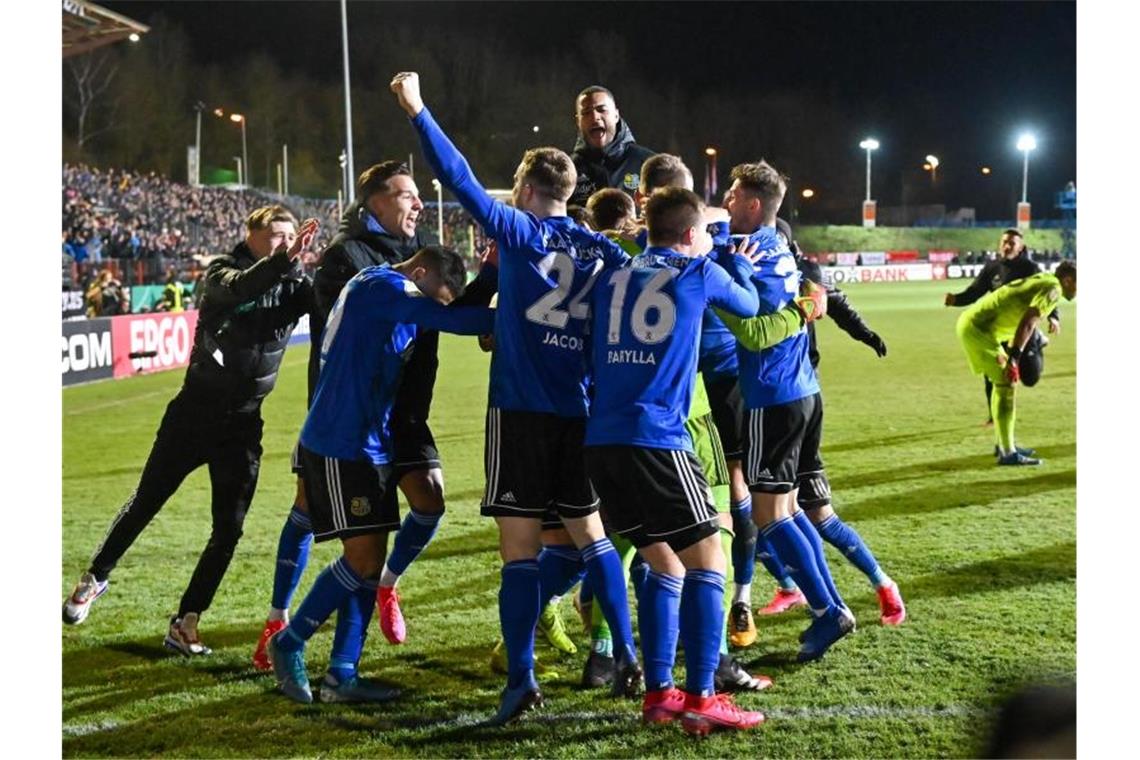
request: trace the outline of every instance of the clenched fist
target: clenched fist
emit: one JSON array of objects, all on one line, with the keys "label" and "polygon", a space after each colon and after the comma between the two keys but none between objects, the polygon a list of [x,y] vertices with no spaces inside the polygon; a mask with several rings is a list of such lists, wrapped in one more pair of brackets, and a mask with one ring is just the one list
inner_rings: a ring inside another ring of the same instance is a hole
[{"label": "clenched fist", "polygon": [[420,92],[419,75],[415,72],[400,72],[395,75],[390,84],[390,89],[396,96],[400,106],[410,118],[414,118],[425,107]]}]

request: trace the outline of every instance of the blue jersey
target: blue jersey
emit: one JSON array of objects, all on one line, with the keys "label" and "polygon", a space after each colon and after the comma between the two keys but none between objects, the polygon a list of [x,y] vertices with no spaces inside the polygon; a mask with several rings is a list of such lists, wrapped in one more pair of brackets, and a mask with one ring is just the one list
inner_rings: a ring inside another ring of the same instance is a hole
[{"label": "blue jersey", "polygon": [[[821,389],[809,358],[810,338],[805,330],[761,352],[752,352],[738,345],[739,375],[742,394],[747,408],[756,409],[788,403],[817,393]],[[787,244],[773,226],[759,228],[749,236],[750,241],[759,243],[760,258],[754,265],[752,277],[760,300],[759,314],[775,313],[787,306],[799,294],[800,276],[794,257]]]},{"label": "blue jersey", "polygon": [[404,366],[420,328],[470,335],[488,334],[493,329],[493,310],[479,307],[446,307],[422,294],[418,287],[401,273],[384,265],[362,269],[345,285],[331,311],[323,335],[320,358],[321,368],[308,415],[301,432],[301,444],[324,457],[349,460],[368,460],[377,465],[389,463],[392,451],[387,424]]},{"label": "blue jersey", "polygon": [[602,275],[592,295],[592,347],[595,393],[585,439],[586,445],[629,445],[649,448],[694,451],[684,424],[692,401],[702,316],[709,304],[741,316],[754,316],[759,302],[749,278],[750,268],[745,258],[733,256],[729,262],[733,274],[706,257],[688,258],[669,249],[651,246],[627,267]]},{"label": "blue jersey", "polygon": [[620,247],[602,235],[582,228],[565,216],[540,219],[491,198],[477,180],[466,161],[424,108],[412,121],[419,134],[425,155],[439,179],[499,245],[499,290],[495,327],[495,346],[490,373],[490,405],[496,408],[555,414],[566,417],[586,417],[588,377],[585,344],[590,292],[603,269],[621,266],[629,259]]},{"label": "blue jersey", "polygon": [[[735,378],[738,373],[738,363],[735,337],[710,307],[703,314],[697,370],[707,378],[716,379],[728,377]],[[714,246],[721,251],[727,251],[731,246],[728,222],[717,222],[712,225]],[[647,245],[647,231],[643,228],[635,239],[638,247],[644,249]]]}]

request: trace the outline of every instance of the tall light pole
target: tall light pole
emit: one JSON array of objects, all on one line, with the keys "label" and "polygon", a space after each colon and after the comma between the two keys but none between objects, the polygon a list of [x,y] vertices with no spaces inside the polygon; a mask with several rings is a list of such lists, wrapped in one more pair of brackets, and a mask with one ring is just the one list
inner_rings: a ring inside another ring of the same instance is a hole
[{"label": "tall light pole", "polygon": [[880,143],[875,138],[867,137],[859,143],[859,148],[866,150],[866,184],[865,199],[863,203],[863,227],[875,228],[876,218],[876,204],[871,197],[871,174],[872,152],[880,147]]},{"label": "tall light pole", "polygon": [[443,207],[442,186],[438,179],[432,178],[432,185],[437,193],[437,207],[439,243],[441,246],[444,245],[444,220]]},{"label": "tall light pole", "polygon": [[932,186],[936,183],[936,175],[937,169],[940,163],[939,159],[933,155],[928,155],[925,157],[926,163],[923,168],[927,168],[931,173],[931,178]]},{"label": "tall light pole", "polygon": [[192,185],[196,186],[200,186],[200,168],[202,159],[201,154],[201,138],[202,112],[206,107],[203,102],[197,101],[194,107],[196,114],[195,164],[195,177],[189,178]]},{"label": "tall light pole", "polygon": [[[349,59],[347,17],[346,0],[341,0],[342,43],[343,57],[344,93],[346,128],[346,171],[349,177],[355,177],[353,165],[352,120],[351,109]],[[352,203],[354,199],[354,190],[353,183],[349,182],[346,185],[346,196],[348,203]]]},{"label": "tall light pole", "polygon": [[711,197],[717,192],[716,173],[716,162],[717,152],[716,148],[710,146],[705,148],[706,160],[706,169],[704,195],[705,204],[711,203]]},{"label": "tall light pole", "polygon": [[[242,164],[247,175],[249,165],[248,162],[246,133],[246,119],[242,114],[234,113],[230,115],[231,121],[241,124],[242,146]],[[246,181],[242,184],[248,184],[248,175]]]},{"label": "tall light pole", "polygon": [[1019,137],[1016,148],[1024,153],[1023,171],[1023,183],[1022,198],[1017,207],[1017,227],[1027,229],[1030,225],[1030,205],[1027,199],[1027,182],[1029,153],[1037,147],[1035,136],[1029,133],[1024,133]]},{"label": "tall light pole", "polygon": [[283,144],[282,149],[282,154],[283,158],[282,162],[283,170],[283,194],[287,196],[289,193],[289,183],[288,160],[288,151],[287,144]]},{"label": "tall light pole", "polygon": [[238,183],[240,186],[244,186],[244,171],[243,162],[242,158],[238,156],[234,156],[233,159],[236,165],[238,176]]}]

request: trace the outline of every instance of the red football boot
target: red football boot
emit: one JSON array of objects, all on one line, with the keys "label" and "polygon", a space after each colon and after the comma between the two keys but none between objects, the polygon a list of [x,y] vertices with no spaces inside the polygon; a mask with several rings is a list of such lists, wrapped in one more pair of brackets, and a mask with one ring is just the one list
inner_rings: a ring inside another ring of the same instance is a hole
[{"label": "red football boot", "polygon": [[406,627],[399,603],[399,595],[395,587],[386,587],[382,586],[377,589],[377,603],[379,614],[379,626],[386,639],[393,644],[402,644],[406,638]]},{"label": "red football boot", "polygon": [[741,730],[754,728],[764,722],[765,718],[762,712],[741,710],[735,703],[729,694],[718,694],[714,696],[706,697],[685,693],[684,711],[681,720],[683,730],[690,734],[704,736],[716,728],[728,728]]},{"label": "red football boot", "polygon": [[891,581],[888,585],[877,587],[876,591],[878,596],[880,607],[882,625],[899,626],[906,618],[906,613],[904,603],[896,583]]},{"label": "red football boot", "polygon": [[287,623],[285,620],[267,620],[259,639],[252,657],[252,661],[255,668],[260,671],[268,671],[272,670],[272,665],[269,660],[266,649],[269,640],[272,636],[286,627]]},{"label": "red football boot", "polygon": [[650,724],[663,724],[671,722],[682,715],[685,702],[685,693],[674,687],[653,691],[647,691],[643,699],[642,716],[643,722]]},{"label": "red football boot", "polygon": [[802,592],[797,588],[789,591],[778,587],[773,597],[767,605],[756,610],[757,615],[773,615],[778,614],[793,608],[807,605],[807,601]]}]

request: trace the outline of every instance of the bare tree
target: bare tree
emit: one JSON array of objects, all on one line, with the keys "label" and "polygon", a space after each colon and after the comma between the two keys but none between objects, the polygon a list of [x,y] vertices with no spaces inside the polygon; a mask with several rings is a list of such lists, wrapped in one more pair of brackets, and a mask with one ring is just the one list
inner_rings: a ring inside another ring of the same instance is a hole
[{"label": "bare tree", "polygon": [[77,122],[76,141],[78,157],[83,157],[85,144],[93,137],[115,127],[113,112],[101,128],[92,130],[88,126],[88,122],[98,101],[111,85],[118,70],[118,65],[112,53],[103,49],[66,59],[67,66],[72,76],[74,91],[69,93],[68,102],[76,111]]}]

